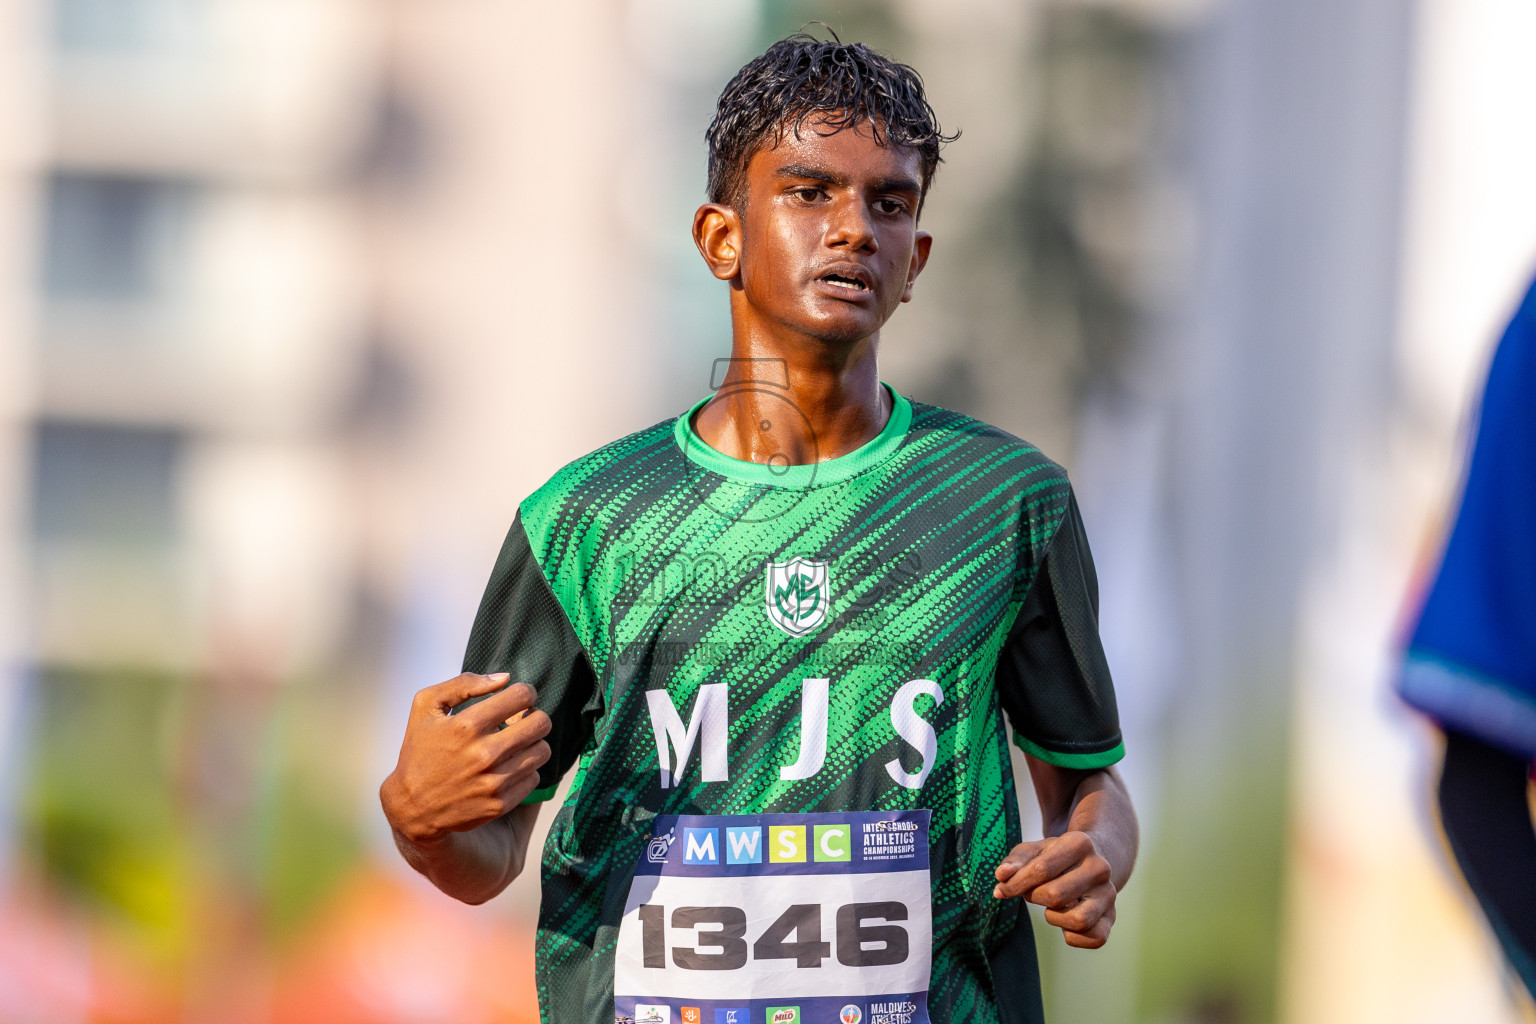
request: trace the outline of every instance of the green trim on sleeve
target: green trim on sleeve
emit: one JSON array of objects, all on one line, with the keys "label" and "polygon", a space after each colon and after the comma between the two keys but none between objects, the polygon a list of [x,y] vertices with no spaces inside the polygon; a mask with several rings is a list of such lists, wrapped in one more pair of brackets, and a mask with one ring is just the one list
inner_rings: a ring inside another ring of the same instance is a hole
[{"label": "green trim on sleeve", "polygon": [[544,788],[535,790],[526,797],[522,802],[523,805],[542,803],[550,800],[555,796],[558,788],[558,783],[556,783]]},{"label": "green trim on sleeve", "polygon": [[1106,768],[1122,760],[1125,754],[1123,741],[1107,751],[1089,753],[1066,753],[1048,750],[1029,740],[1020,733],[1014,732],[1014,742],[1021,750],[1047,763],[1064,768],[1082,770]]}]

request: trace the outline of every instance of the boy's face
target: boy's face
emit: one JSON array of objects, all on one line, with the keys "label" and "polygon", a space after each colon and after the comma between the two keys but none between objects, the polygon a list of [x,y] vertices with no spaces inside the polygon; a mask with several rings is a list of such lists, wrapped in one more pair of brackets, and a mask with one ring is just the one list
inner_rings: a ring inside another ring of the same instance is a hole
[{"label": "boy's face", "polygon": [[827,135],[818,134],[819,120],[809,117],[797,138],[790,132],[774,148],[762,148],[749,159],[744,202],[741,209],[706,205],[695,219],[695,238],[716,276],[734,282],[733,316],[748,316],[830,344],[849,345],[874,335],[911,293],[913,283],[927,259],[932,237],[915,226],[920,193],[921,156],[916,149],[878,144],[867,122]]}]

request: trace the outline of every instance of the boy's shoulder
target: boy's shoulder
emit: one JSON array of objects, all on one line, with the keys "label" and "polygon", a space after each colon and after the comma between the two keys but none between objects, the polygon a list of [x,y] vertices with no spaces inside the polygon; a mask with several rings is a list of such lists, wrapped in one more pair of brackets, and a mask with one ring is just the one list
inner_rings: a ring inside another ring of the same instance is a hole
[{"label": "boy's shoulder", "polygon": [[655,485],[665,473],[665,464],[677,458],[672,434],[677,417],[672,417],[609,443],[566,464],[521,503],[519,509],[525,523],[546,519],[562,506],[575,502],[585,506],[599,504],[643,487],[648,481]]},{"label": "boy's shoulder", "polygon": [[965,414],[911,399],[913,414],[907,444],[917,449],[959,449],[968,457],[1005,467],[1010,474],[1025,470],[1036,480],[1057,482],[1067,485],[1067,471],[1031,443],[1003,429]]},{"label": "boy's shoulder", "polygon": [[988,509],[995,515],[1005,509],[1018,523],[1020,590],[1026,588],[1057,531],[1072,514],[1074,499],[1067,471],[1031,443],[984,421],[944,408],[913,401],[913,420],[906,443],[910,460],[923,467],[927,490],[967,510]]}]

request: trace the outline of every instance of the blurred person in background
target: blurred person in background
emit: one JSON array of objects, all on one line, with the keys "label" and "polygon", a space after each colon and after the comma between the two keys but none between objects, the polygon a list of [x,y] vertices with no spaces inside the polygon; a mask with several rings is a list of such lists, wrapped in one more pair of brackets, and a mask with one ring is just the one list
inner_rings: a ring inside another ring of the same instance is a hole
[{"label": "blurred person in background", "polygon": [[[714,277],[729,284],[733,351],[717,393],[677,416],[570,464],[520,505],[476,617],[462,675],[417,693],[397,764],[380,793],[401,854],[444,892],[474,904],[494,897],[522,870],[537,812],[572,766],[578,770],[545,847],[536,972],[545,1021],[899,1020],[1039,1022],[1044,1018],[1032,931],[1018,897],[1040,905],[1070,945],[1095,948],[1106,942],[1137,851],[1137,819],[1114,765],[1123,755],[1115,698],[1098,634],[1095,571],[1066,473],[1027,443],[971,418],[907,399],[878,378],[879,330],[911,293],[933,241],[916,223],[945,141],[916,72],[860,46],[798,35],[776,43],[726,85],[710,129],[709,201],[694,216],[693,237]],[[1003,715],[1026,753],[1047,837],[1022,844]]]},{"label": "blurred person in background", "polygon": [[1527,792],[1536,752],[1536,290],[1533,286],[1501,339],[1490,366],[1461,504],[1440,565],[1411,638],[1399,685],[1406,702],[1434,718],[1445,730],[1446,748],[1438,795],[1442,822],[1454,855],[1518,975],[1536,996],[1536,836]]}]

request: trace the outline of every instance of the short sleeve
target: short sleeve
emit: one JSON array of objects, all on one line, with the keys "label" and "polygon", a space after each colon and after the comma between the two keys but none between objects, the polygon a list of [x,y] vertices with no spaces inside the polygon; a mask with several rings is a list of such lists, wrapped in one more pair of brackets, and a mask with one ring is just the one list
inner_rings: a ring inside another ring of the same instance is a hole
[{"label": "short sleeve", "polygon": [[1533,287],[1500,342],[1490,366],[1460,508],[1410,643],[1399,686],[1406,701],[1448,726],[1527,759],[1536,759],[1536,291]]},{"label": "short sleeve", "polygon": [[1099,635],[1097,582],[1085,531],[1073,499],[1047,545],[1002,648],[995,676],[1000,702],[1015,730],[1015,743],[1028,754],[1063,768],[1093,769],[1111,766],[1124,756],[1115,695]]},{"label": "short sleeve", "polygon": [[591,664],[532,551],[520,515],[514,521],[504,543],[476,615],[463,664],[463,671],[487,674],[507,671],[513,682],[526,682],[537,689],[536,707],[548,713],[554,726],[547,740],[553,750],[550,760],[540,769],[539,786],[524,803],[551,800],[562,776],[573,764],[590,737],[600,710]]}]

